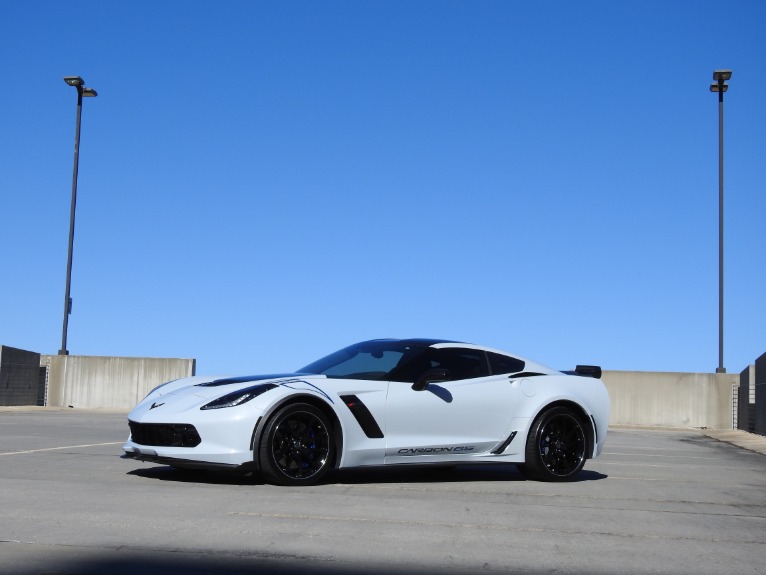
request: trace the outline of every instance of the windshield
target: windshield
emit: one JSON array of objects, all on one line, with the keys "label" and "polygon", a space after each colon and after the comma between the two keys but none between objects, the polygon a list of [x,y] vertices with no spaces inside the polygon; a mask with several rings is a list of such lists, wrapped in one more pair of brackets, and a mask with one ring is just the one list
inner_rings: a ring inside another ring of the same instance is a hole
[{"label": "windshield", "polygon": [[396,379],[396,374],[414,358],[422,354],[426,347],[387,340],[377,340],[355,344],[338,351],[316,361],[298,370],[302,373],[311,373],[324,375],[330,378],[343,378],[377,380],[385,380]]}]

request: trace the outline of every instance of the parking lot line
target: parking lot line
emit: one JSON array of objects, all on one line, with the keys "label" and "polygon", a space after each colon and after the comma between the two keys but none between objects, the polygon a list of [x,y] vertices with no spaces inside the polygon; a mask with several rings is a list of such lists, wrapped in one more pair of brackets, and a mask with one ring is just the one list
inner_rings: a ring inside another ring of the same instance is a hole
[{"label": "parking lot line", "polygon": [[44,448],[20,451],[0,453],[0,456],[11,455],[27,454],[41,452],[70,449],[101,446],[116,445],[125,443],[121,441],[119,442],[112,442],[92,444],[77,445],[56,447],[48,448]]}]

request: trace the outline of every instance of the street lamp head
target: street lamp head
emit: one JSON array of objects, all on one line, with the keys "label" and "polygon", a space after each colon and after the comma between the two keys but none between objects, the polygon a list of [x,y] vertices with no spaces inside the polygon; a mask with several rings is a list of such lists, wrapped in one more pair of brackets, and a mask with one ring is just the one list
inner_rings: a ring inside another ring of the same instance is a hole
[{"label": "street lamp head", "polygon": [[725,93],[729,86],[721,81],[720,85],[719,83],[712,83],[710,86],[710,91],[713,92],[720,92],[718,91]]},{"label": "street lamp head", "polygon": [[732,70],[715,70],[713,74],[713,79],[717,82],[727,81],[731,79],[732,75]]},{"label": "street lamp head", "polygon": [[83,97],[95,97],[98,95],[95,89],[89,88],[85,87],[87,88],[83,88],[82,93]]},{"label": "street lamp head", "polygon": [[77,76],[65,76],[63,79],[68,85],[76,87],[81,87],[84,85],[84,81],[81,77]]}]

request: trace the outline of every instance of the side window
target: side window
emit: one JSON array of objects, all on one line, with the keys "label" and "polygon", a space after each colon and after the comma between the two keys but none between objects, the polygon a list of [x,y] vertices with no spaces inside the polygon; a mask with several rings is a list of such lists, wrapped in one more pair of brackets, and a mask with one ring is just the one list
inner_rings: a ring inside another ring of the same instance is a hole
[{"label": "side window", "polygon": [[430,358],[431,368],[443,368],[448,370],[451,376],[451,380],[458,380],[482,377],[490,375],[484,351],[479,350],[456,348],[446,348],[442,349],[434,349]]},{"label": "side window", "polygon": [[506,374],[515,373],[523,371],[525,367],[525,361],[513,357],[491,352],[487,352],[488,357],[492,374]]}]

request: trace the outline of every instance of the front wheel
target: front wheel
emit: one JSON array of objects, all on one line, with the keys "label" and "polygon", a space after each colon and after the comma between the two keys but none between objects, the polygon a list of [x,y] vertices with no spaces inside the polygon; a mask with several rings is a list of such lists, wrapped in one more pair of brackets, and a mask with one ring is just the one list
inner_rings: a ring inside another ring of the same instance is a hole
[{"label": "front wheel", "polygon": [[585,464],[587,443],[584,427],[579,417],[569,408],[561,406],[546,410],[534,421],[529,433],[525,449],[525,464],[519,467],[521,472],[528,478],[543,481],[571,481],[581,470]]},{"label": "front wheel", "polygon": [[308,485],[316,483],[328,472],[332,464],[335,448],[332,438],[330,419],[319,409],[309,404],[300,403],[289,405],[281,409],[267,422],[259,448],[261,471],[265,480],[280,485]]}]

